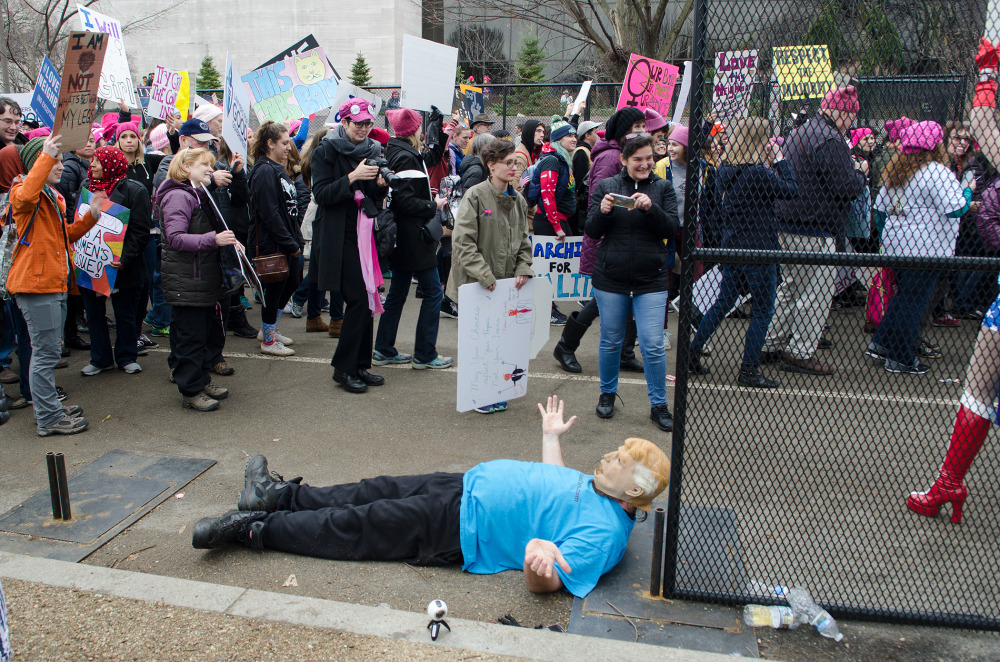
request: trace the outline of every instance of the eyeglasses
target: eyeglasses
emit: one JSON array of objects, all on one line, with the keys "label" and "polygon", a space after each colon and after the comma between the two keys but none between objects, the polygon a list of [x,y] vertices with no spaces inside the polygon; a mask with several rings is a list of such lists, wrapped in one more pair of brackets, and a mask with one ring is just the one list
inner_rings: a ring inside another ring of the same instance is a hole
[{"label": "eyeglasses", "polygon": [[511,159],[500,162],[502,163],[500,164],[509,168],[514,168],[518,165],[516,159]]},{"label": "eyeglasses", "polygon": [[20,127],[23,125],[23,121],[20,119],[4,118],[0,120],[0,124],[7,126],[15,126]]},{"label": "eyeglasses", "polygon": [[972,142],[970,138],[966,136],[951,136],[951,140],[955,142],[968,143]]},{"label": "eyeglasses", "polygon": [[352,120],[353,124],[359,127],[364,128],[370,128],[373,126],[373,122],[369,120],[369,121],[358,122]]}]

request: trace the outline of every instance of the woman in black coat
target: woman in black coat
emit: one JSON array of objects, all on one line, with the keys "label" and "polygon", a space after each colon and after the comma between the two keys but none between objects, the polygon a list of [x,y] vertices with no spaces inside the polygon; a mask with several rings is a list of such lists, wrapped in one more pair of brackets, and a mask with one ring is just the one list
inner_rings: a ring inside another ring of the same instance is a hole
[{"label": "woman in black coat", "polygon": [[666,402],[666,361],[662,331],[666,305],[672,251],[664,240],[677,234],[679,226],[675,193],[671,184],[653,173],[654,159],[652,138],[647,134],[627,141],[619,157],[624,167],[620,174],[602,180],[593,188],[585,232],[593,239],[601,241],[592,278],[601,320],[601,335],[599,349],[599,365],[601,392],[596,412],[600,418],[612,418],[618,383],[620,356],[628,313],[632,312],[636,323],[651,407],[651,418],[662,431],[672,431],[672,417]]},{"label": "woman in black coat", "polygon": [[262,329],[258,335],[262,353],[275,356],[289,356],[295,353],[290,347],[291,339],[277,332],[277,321],[281,312],[300,282],[300,274],[297,268],[297,258],[301,255],[304,241],[301,235],[295,184],[286,172],[285,167],[292,144],[286,127],[271,121],[265,121],[258,129],[254,137],[251,152],[254,162],[249,184],[251,208],[247,253],[251,258],[282,254],[289,266],[286,279],[264,284],[264,300],[261,309]]},{"label": "woman in black coat", "polygon": [[[435,219],[437,211],[447,203],[446,198],[435,197],[431,190],[427,169],[436,165],[441,161],[445,148],[441,114],[435,110],[429,117],[428,144],[425,148],[418,135],[421,124],[420,114],[410,109],[399,109],[386,112],[395,134],[386,147],[388,165],[398,178],[392,185],[390,208],[394,211],[398,234],[392,261],[393,276],[377,332],[372,362],[376,365],[411,363],[414,369],[437,369],[450,367],[454,359],[438,355],[436,345],[443,294],[437,259],[438,239],[429,237],[424,226]],[[398,352],[395,345],[399,321],[409,290],[412,277],[416,277],[423,296],[416,327],[413,355]]]}]

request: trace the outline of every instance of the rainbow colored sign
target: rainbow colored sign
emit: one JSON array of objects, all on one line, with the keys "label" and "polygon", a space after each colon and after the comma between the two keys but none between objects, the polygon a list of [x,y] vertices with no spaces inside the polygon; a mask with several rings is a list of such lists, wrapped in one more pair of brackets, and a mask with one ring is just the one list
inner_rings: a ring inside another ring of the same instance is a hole
[{"label": "rainbow colored sign", "polygon": [[[96,225],[86,234],[74,244],[74,254],[73,259],[77,285],[109,297],[113,289],[118,270],[109,265],[120,260],[126,231],[129,220],[130,211],[120,205],[106,201],[102,206],[102,214]],[[90,212],[90,190],[83,188],[75,217],[79,219]]]},{"label": "rainbow colored sign", "polygon": [[241,77],[250,98],[252,111],[260,121],[270,119],[280,123],[302,118],[332,107],[336,96],[338,83],[334,72],[321,48],[315,48],[298,55],[294,55],[278,62],[264,66]]}]

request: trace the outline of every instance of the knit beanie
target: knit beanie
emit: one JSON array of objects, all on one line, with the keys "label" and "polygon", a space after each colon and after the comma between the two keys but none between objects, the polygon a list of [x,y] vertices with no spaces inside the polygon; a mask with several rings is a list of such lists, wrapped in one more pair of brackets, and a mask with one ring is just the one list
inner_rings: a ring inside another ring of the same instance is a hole
[{"label": "knit beanie", "polygon": [[44,126],[32,130],[27,132],[24,136],[30,140],[37,137],[45,137],[51,134],[51,128]]},{"label": "knit beanie", "polygon": [[850,131],[850,138],[852,145],[852,147],[856,147],[861,140],[867,136],[872,134],[874,132],[869,128],[859,128]]},{"label": "knit beanie", "polygon": [[655,110],[651,108],[646,108],[644,111],[646,122],[646,128],[647,132],[652,133],[667,126],[668,122]]},{"label": "knit beanie", "polygon": [[643,112],[636,107],[626,106],[613,114],[606,122],[606,133],[605,138],[610,141],[614,141],[621,144],[623,137],[629,133],[633,125],[637,122],[646,120]]},{"label": "knit beanie", "polygon": [[200,106],[194,111],[193,116],[207,123],[219,116],[223,114],[223,110],[214,104],[206,103]]},{"label": "knit beanie", "polygon": [[115,131],[115,142],[119,139],[124,132],[129,131],[133,132],[137,136],[141,136],[137,122],[128,122],[124,123],[118,124]]},{"label": "knit beanie", "polygon": [[904,115],[898,119],[890,121],[885,123],[884,127],[887,133],[887,138],[889,142],[895,142],[899,140],[901,131],[912,124],[914,121]]},{"label": "knit beanie", "polygon": [[820,105],[820,109],[834,109],[856,114],[859,112],[860,107],[856,88],[852,85],[844,88],[836,88],[829,91],[824,98]]},{"label": "knit beanie", "polygon": [[669,139],[678,143],[685,147],[689,147],[689,127],[680,124],[676,124],[668,136]]},{"label": "knit beanie", "polygon": [[900,132],[901,151],[905,154],[911,154],[935,149],[943,140],[943,128],[935,121],[921,121],[908,126]]},{"label": "knit beanie", "polygon": [[404,138],[417,133],[421,126],[421,116],[414,110],[406,108],[388,110],[386,114],[396,138]]},{"label": "knit beanie", "polygon": [[24,168],[25,172],[30,172],[39,154],[41,153],[45,138],[40,137],[36,137],[27,142],[22,149],[20,155]]},{"label": "knit beanie", "polygon": [[576,131],[570,123],[557,115],[553,115],[551,119],[550,142],[557,142],[567,135],[575,135]]},{"label": "knit beanie", "polygon": [[165,124],[159,124],[150,133],[150,142],[154,149],[161,150],[169,144],[169,139],[167,133],[167,129]]},{"label": "knit beanie", "polygon": [[373,127],[369,132],[368,137],[385,147],[390,139],[390,135],[385,130],[378,127]]}]

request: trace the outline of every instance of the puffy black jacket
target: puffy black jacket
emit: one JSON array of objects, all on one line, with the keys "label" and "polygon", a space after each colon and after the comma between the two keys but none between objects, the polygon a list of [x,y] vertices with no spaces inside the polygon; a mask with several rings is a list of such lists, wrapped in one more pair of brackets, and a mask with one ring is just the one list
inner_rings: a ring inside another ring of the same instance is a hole
[{"label": "puffy black jacket", "polygon": [[151,201],[146,188],[140,183],[125,177],[115,188],[109,196],[109,200],[130,210],[120,261],[121,265],[115,281],[115,288],[132,288],[139,287],[148,281],[148,277],[143,252],[150,238],[151,218]]},{"label": "puffy black jacket", "polygon": [[[676,196],[670,183],[654,174],[645,180],[637,182],[630,178],[626,169],[618,175],[603,179],[593,188],[585,231],[590,238],[601,240],[592,277],[594,286],[598,289],[612,293],[637,295],[667,290],[673,249],[664,242],[676,236],[679,229]],[[653,204],[649,212],[615,206],[607,216],[600,211],[601,201],[607,193],[630,196],[639,191],[649,196]]]},{"label": "puffy black jacket", "polygon": [[232,176],[232,180],[228,186],[209,188],[211,195],[230,230],[232,230],[240,242],[246,246],[248,240],[249,224],[249,203],[250,199],[246,169],[242,168],[239,172],[232,172],[230,164],[220,159],[215,166],[217,170],[229,170]]},{"label": "puffy black jacket", "polygon": [[250,208],[250,223],[247,250],[248,256],[267,255],[278,253],[292,255],[301,249],[305,243],[301,234],[295,185],[282,166],[265,156],[256,162],[251,173],[249,187],[251,203]]},{"label": "puffy black jacket", "polygon": [[66,153],[63,158],[64,169],[59,183],[53,186],[64,196],[66,203],[67,217],[71,219],[75,217],[75,213],[81,190],[88,177],[89,163],[74,153]]},{"label": "puffy black jacket", "polygon": [[392,269],[404,271],[423,271],[437,266],[437,245],[428,243],[422,238],[421,227],[436,215],[437,207],[430,189],[430,183],[424,166],[432,167],[441,161],[445,145],[443,141],[434,144],[431,149],[421,154],[406,139],[392,138],[386,146],[386,158],[390,169],[401,177],[392,185],[390,209],[394,212],[398,231],[396,247],[392,257]]},{"label": "puffy black jacket", "polygon": [[489,174],[485,166],[480,157],[473,155],[468,155],[463,158],[459,171],[460,173],[463,191],[467,191],[476,185],[486,180]]}]

